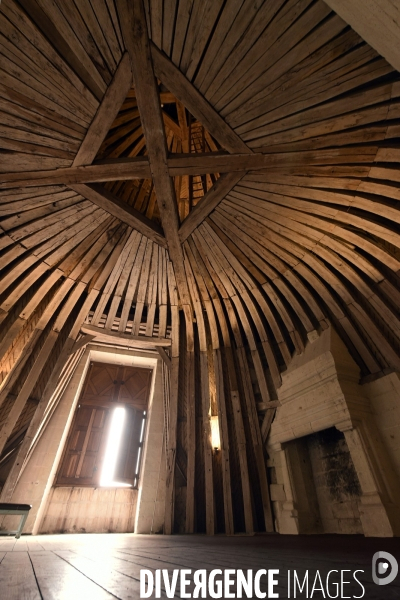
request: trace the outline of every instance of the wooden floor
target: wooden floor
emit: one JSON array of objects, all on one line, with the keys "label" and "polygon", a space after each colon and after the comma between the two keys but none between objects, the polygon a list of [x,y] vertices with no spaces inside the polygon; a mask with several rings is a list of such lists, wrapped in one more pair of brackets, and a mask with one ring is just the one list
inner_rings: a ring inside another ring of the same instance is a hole
[{"label": "wooden floor", "polygon": [[[287,571],[295,569],[301,575],[307,568],[312,581],[318,568],[324,582],[329,570],[336,569],[365,570],[358,576],[366,589],[364,597],[368,599],[388,600],[400,597],[400,576],[389,586],[376,586],[371,581],[371,562],[373,554],[380,549],[390,552],[400,561],[400,545],[399,540],[367,539],[357,536],[281,536],[277,535],[249,537],[161,536],[139,536],[132,534],[83,534],[76,535],[25,536],[18,540],[11,538],[0,538],[0,600],[38,600],[42,599],[73,600],[95,600],[117,598],[121,600],[139,598],[139,585],[140,569],[208,569],[280,569],[280,583],[277,589],[280,598],[288,598],[287,585]],[[360,596],[362,591],[359,585],[345,587],[344,596]],[[322,592],[314,592],[313,598],[323,598]],[[297,598],[303,598],[307,596],[297,593]]]}]

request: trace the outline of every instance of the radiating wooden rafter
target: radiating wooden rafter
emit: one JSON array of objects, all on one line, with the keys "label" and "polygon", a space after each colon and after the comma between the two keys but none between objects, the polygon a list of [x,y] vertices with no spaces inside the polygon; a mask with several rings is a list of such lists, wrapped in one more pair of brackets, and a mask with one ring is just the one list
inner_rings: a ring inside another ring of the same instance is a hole
[{"label": "radiating wooden rafter", "polygon": [[[101,1],[94,12],[89,2],[71,4],[5,0],[0,4],[0,270],[1,385],[0,390],[0,448],[8,453],[11,441],[24,436],[0,498],[10,500],[18,480],[86,344],[92,342],[136,348],[163,343],[169,393],[166,437],[167,463],[167,497],[165,532],[272,530],[263,448],[275,412],[282,371],[331,321],[361,369],[363,380],[400,369],[399,286],[399,160],[400,78],[394,69],[321,1],[227,2],[179,2],[137,3]],[[208,415],[219,416],[221,446],[220,459],[211,452]],[[207,183],[191,205],[180,199],[193,193],[201,175]],[[185,499],[179,496],[178,476],[186,484]],[[194,144],[196,126],[207,144]],[[166,110],[169,103],[175,107],[177,119]]]}]

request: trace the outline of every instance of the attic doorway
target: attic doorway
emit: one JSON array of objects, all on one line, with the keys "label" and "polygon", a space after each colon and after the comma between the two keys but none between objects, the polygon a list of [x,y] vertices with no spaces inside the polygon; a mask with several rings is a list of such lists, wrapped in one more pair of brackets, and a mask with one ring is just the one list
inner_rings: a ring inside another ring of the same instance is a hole
[{"label": "attic doorway", "polygon": [[56,486],[103,488],[112,488],[123,487],[138,489],[145,427],[151,386],[152,370],[139,367],[91,362],[78,403],[56,480]]},{"label": "attic doorway", "polygon": [[[163,520],[163,482],[165,478],[164,431],[164,365],[158,353],[138,350],[119,350],[91,345],[80,362],[53,420],[37,450],[41,457],[45,446],[49,456],[46,464],[54,463],[49,474],[48,487],[43,496],[34,527],[37,533],[133,532],[148,533],[161,530]],[[120,446],[112,485],[101,485],[100,476],[114,411],[121,408],[136,418],[127,418],[121,433]],[[96,385],[91,385],[90,370],[95,368],[97,375]],[[136,375],[132,380],[127,378]]]}]

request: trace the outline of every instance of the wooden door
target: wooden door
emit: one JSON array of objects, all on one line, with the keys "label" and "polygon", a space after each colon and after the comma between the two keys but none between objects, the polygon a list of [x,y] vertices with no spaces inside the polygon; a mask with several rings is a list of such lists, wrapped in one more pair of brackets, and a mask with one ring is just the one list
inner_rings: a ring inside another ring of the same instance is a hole
[{"label": "wooden door", "polygon": [[126,418],[120,444],[114,477],[114,481],[136,486],[138,482],[138,466],[143,444],[143,433],[148,407],[152,370],[138,367],[129,367],[94,362],[90,365],[69,435],[57,478],[56,485],[81,486],[98,487],[107,439],[107,435],[113,411],[116,406],[124,406],[126,410]]}]

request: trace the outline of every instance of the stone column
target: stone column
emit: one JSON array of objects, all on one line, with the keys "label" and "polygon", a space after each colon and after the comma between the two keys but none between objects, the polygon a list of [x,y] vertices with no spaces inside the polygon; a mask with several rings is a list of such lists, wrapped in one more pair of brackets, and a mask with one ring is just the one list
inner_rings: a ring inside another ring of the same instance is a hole
[{"label": "stone column", "polygon": [[363,527],[365,536],[372,537],[389,537],[400,535],[400,517],[399,513],[400,499],[400,484],[391,464],[390,458],[383,444],[375,424],[372,419],[363,419],[362,421],[354,423],[354,427],[343,430],[346,440],[358,477],[362,491],[362,495],[360,507],[360,517]]},{"label": "stone column", "polygon": [[269,465],[275,469],[277,483],[271,485],[271,500],[273,503],[276,520],[276,528],[279,533],[286,534],[299,534],[297,511],[295,505],[294,491],[292,485],[286,453],[281,444],[276,444],[274,447],[269,449],[270,456]]}]

